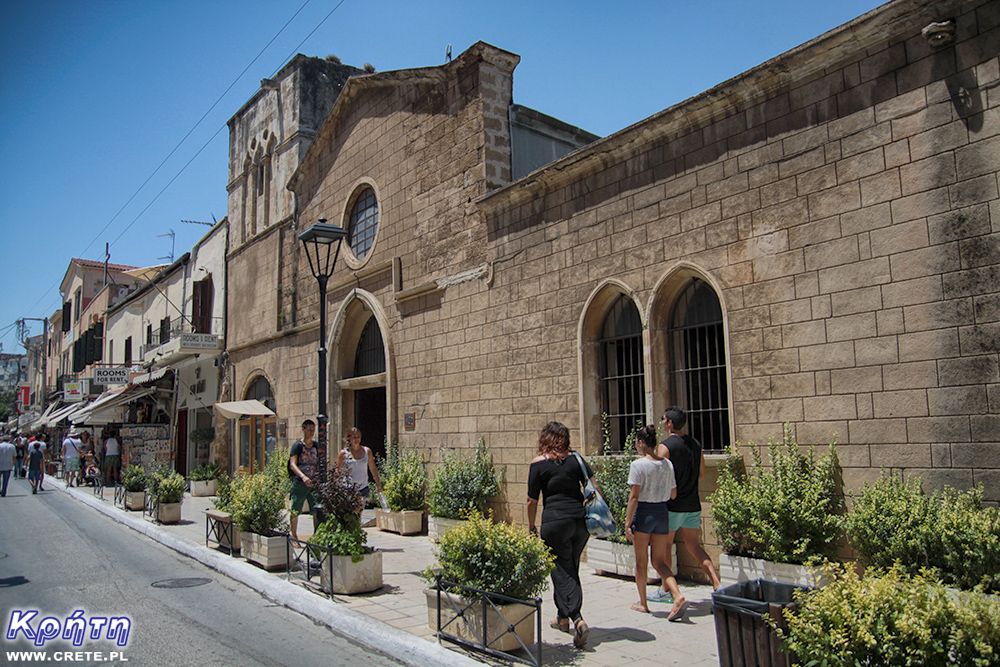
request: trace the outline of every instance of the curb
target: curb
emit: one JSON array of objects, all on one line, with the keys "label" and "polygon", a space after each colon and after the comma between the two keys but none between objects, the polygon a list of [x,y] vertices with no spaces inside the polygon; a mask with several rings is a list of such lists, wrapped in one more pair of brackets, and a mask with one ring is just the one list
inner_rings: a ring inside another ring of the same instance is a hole
[{"label": "curb", "polygon": [[250,587],[268,599],[329,628],[334,634],[391,657],[413,667],[482,667],[483,663],[445,648],[441,644],[428,642],[397,628],[350,609],[345,608],[244,562],[187,541],[159,528],[154,524],[142,518],[136,518],[90,493],[66,488],[63,482],[52,479],[52,486],[97,510],[121,524],[160,543],[170,549],[195,560],[229,578]]}]

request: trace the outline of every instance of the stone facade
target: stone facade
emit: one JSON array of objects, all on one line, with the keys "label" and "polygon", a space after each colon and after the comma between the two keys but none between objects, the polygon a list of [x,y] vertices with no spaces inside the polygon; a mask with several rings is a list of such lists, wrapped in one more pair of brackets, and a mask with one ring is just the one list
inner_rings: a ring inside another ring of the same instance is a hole
[{"label": "stone facade", "polygon": [[[541,426],[553,419],[570,425],[575,446],[592,454],[604,438],[600,413],[608,411],[606,353],[608,314],[620,304],[639,313],[642,382],[641,411],[650,422],[668,405],[693,400],[678,380],[677,316],[685,290],[696,284],[718,300],[722,349],[718,379],[726,437],[705,444],[717,449],[735,441],[762,443],[789,424],[801,444],[825,444],[836,438],[846,487],[857,488],[884,468],[920,474],[928,487],[984,485],[989,501],[1000,502],[1000,194],[1000,58],[1000,6],[995,2],[897,0],[718,86],[510,183],[511,144],[508,117],[516,55],[479,43],[445,66],[349,78],[287,184],[298,207],[272,228],[230,251],[230,360],[235,394],[263,375],[272,384],[280,418],[294,424],[315,412],[318,291],[296,235],[322,217],[347,228],[358,197],[370,187],[378,201],[378,229],[371,249],[359,257],[345,243],[329,289],[329,402],[332,442],[377,404],[387,437],[423,450],[433,464],[447,448],[470,448],[482,436],[507,474],[500,516],[522,521],[527,470]],[[381,336],[384,370],[359,374],[359,344],[371,319]],[[920,34],[924,25],[953,20],[954,44],[934,47]],[[714,486],[714,469],[702,489]]]}]

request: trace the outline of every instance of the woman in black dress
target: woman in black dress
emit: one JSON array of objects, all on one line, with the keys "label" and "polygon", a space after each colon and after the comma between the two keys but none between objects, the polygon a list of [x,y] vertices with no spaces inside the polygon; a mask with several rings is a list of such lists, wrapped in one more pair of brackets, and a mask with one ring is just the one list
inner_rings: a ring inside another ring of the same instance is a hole
[{"label": "woman in black dress", "polygon": [[581,554],[589,538],[585,517],[583,485],[588,479],[597,486],[590,468],[582,456],[571,451],[569,429],[559,422],[550,422],[541,431],[538,444],[538,456],[530,463],[527,508],[529,530],[533,533],[537,532],[535,521],[539,496],[545,497],[540,536],[555,554],[555,568],[551,574],[557,617],[549,625],[564,632],[574,632],[574,646],[584,648],[590,630],[581,613],[583,595],[579,572]]}]

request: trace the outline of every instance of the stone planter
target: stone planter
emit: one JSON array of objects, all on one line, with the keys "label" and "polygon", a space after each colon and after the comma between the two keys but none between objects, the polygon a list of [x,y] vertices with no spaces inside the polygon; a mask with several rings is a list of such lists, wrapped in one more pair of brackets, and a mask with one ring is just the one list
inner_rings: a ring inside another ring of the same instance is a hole
[{"label": "stone planter", "polygon": [[124,505],[126,510],[137,511],[143,511],[145,507],[145,491],[135,492],[130,492],[126,491]]},{"label": "stone planter", "polygon": [[428,538],[433,542],[439,542],[441,535],[462,522],[462,520],[445,518],[433,516],[429,516],[428,521]]},{"label": "stone planter", "polygon": [[374,591],[380,589],[383,584],[383,563],[382,552],[376,550],[365,555],[361,561],[356,563],[352,561],[350,556],[323,554],[320,559],[320,577],[322,587],[332,593],[349,595]]},{"label": "stone planter", "polygon": [[423,512],[419,510],[391,511],[376,509],[376,525],[379,530],[397,533],[403,535],[412,535],[421,533],[423,529]]},{"label": "stone planter", "polygon": [[214,479],[198,481],[194,480],[190,481],[190,494],[194,497],[201,497],[216,496],[218,485],[218,481]]},{"label": "stone planter", "polygon": [[828,578],[820,568],[814,568],[803,565],[776,562],[746,557],[721,554],[719,558],[719,569],[718,574],[723,586],[761,579],[802,586],[819,587],[828,583]]},{"label": "stone planter", "polygon": [[[500,614],[491,605],[487,611],[485,636],[483,632],[483,615],[482,602],[478,601],[470,603],[466,600],[453,597],[454,604],[448,600],[448,594],[441,592],[441,619],[442,631],[473,643],[479,643],[477,636],[484,637],[486,645],[490,648],[502,651],[514,651],[522,648],[518,638],[527,646],[531,646],[535,641],[535,607],[518,603],[499,605]],[[437,631],[438,614],[437,610],[438,592],[433,589],[424,589],[427,605],[428,625],[431,630]],[[465,611],[465,620],[456,619],[455,604],[461,609],[469,608]],[[507,632],[509,623],[513,627],[517,637]]]},{"label": "stone planter", "polygon": [[252,533],[241,532],[242,554],[245,559],[257,564],[266,570],[276,570],[285,568],[287,563],[286,539],[285,535],[268,536]]},{"label": "stone planter", "polygon": [[181,516],[181,501],[174,503],[157,503],[156,508],[156,520],[162,524],[176,524],[180,522]]},{"label": "stone planter", "polygon": [[[633,545],[628,543],[622,544],[602,539],[592,539],[587,542],[587,565],[600,574],[607,574],[631,578],[635,578],[635,557]],[[659,581],[659,576],[650,563],[647,574],[647,583],[651,584]],[[677,546],[675,542],[672,546],[672,571],[677,574]]]}]

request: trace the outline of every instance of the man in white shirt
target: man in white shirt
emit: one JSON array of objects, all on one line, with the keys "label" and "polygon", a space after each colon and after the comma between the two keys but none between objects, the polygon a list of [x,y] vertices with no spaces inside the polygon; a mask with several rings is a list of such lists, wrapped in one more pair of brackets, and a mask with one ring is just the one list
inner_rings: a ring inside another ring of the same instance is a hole
[{"label": "man in white shirt", "polygon": [[8,434],[4,434],[0,440],[0,497],[5,497],[6,495],[10,475],[14,467],[16,448],[9,440]]},{"label": "man in white shirt", "polygon": [[72,428],[62,443],[62,453],[66,477],[67,487],[73,487],[73,478],[77,478],[77,485],[80,485],[81,453],[83,442],[78,438],[80,430]]}]

